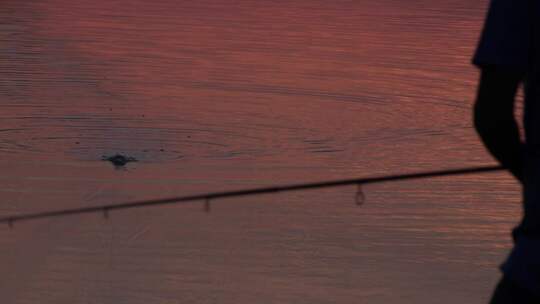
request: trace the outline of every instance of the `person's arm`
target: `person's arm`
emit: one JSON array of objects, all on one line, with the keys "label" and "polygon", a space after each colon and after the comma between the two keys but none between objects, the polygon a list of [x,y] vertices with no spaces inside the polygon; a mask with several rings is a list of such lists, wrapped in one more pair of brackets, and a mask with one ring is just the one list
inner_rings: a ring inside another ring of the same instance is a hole
[{"label": "person's arm", "polygon": [[476,102],[474,108],[474,125],[484,144],[491,154],[519,180],[523,183],[523,144],[520,139],[519,128],[514,115],[514,103],[517,90],[523,77],[522,73],[515,72],[491,66],[482,67],[480,80]]}]

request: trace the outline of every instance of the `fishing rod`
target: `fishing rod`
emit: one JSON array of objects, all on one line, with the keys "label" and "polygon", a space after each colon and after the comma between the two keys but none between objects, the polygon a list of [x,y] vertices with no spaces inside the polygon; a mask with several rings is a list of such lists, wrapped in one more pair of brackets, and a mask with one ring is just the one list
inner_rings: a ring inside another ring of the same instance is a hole
[{"label": "fishing rod", "polygon": [[90,213],[103,213],[104,218],[108,218],[109,212],[115,210],[128,209],[173,204],[177,204],[198,201],[204,201],[204,211],[210,212],[210,202],[215,199],[234,197],[249,196],[272,193],[326,188],[350,185],[358,185],[358,190],[355,197],[357,205],[362,205],[364,201],[364,194],[361,187],[367,184],[372,184],[396,181],[460,175],[494,172],[505,170],[503,166],[487,166],[483,167],[477,167],[435,171],[429,171],[417,173],[359,178],[310,183],[265,187],[242,190],[209,193],[186,196],[140,201],[129,202],[118,204],[110,204],[88,207],[58,210],[35,213],[30,213],[0,217],[0,223],[7,223],[11,229],[15,222],[67,216]]}]

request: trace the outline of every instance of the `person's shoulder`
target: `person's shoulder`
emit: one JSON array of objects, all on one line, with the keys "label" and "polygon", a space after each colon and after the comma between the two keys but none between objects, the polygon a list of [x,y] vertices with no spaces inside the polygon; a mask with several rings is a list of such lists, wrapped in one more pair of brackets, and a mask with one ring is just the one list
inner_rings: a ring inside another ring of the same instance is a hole
[{"label": "person's shoulder", "polygon": [[532,10],[532,0],[492,0],[491,2],[478,47],[472,61],[477,66],[483,68],[487,66],[497,66],[503,69],[512,70],[520,72],[525,71],[529,68],[530,60],[530,48],[532,41],[532,25],[534,12]]}]

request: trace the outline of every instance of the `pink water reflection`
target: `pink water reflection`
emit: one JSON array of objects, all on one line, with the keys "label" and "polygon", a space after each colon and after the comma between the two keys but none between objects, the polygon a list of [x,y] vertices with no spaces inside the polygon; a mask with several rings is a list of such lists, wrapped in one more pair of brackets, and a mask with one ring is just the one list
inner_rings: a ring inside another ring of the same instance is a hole
[{"label": "pink water reflection", "polygon": [[[1,101],[0,167],[10,174],[0,178],[0,213],[25,212],[265,185],[492,163],[471,128],[470,108],[477,73],[467,63],[478,34],[485,4],[462,1],[447,3],[389,1],[302,1],[264,3],[257,1],[199,1],[195,3],[172,1],[95,1],[85,4],[61,0],[26,3],[9,1],[0,8],[0,16],[7,22],[0,34],[7,43],[0,48],[0,92]],[[12,231],[0,230],[0,262],[8,275],[0,279],[0,289],[10,303],[44,302],[71,303],[92,299],[101,303],[193,302],[198,303],[358,303],[431,303],[433,296],[449,303],[485,300],[497,278],[496,267],[509,245],[509,230],[519,214],[519,189],[507,175],[499,175],[388,185],[367,189],[368,205],[360,210],[354,206],[352,188],[224,201],[210,215],[202,214],[200,205],[133,211],[112,215],[110,222],[96,216],[24,224]],[[101,156],[120,152],[140,159],[122,172],[101,161]]]}]

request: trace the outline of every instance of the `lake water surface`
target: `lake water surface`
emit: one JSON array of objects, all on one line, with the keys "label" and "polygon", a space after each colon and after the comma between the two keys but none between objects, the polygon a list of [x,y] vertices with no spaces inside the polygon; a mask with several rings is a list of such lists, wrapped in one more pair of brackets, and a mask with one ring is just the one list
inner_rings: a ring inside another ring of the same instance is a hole
[{"label": "lake water surface", "polygon": [[[493,164],[493,159],[485,152],[471,125],[471,109],[478,73],[469,63],[485,13],[487,1],[368,0],[273,0],[126,1],[2,0],[0,4],[0,185],[0,215],[5,215],[252,187]],[[0,292],[4,303],[472,303],[485,303],[499,277],[497,268],[510,247],[510,230],[520,216],[520,188],[507,173],[499,173],[367,186],[367,202],[362,208],[354,205],[355,187],[221,200],[213,204],[213,212],[205,215],[200,204],[112,212],[106,221],[100,214],[20,223],[12,230],[0,226]],[[118,171],[100,158],[122,152],[140,160]]]}]

